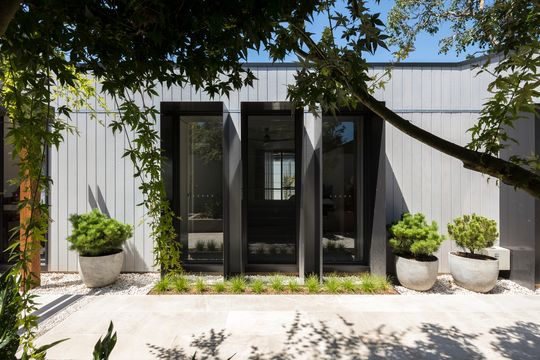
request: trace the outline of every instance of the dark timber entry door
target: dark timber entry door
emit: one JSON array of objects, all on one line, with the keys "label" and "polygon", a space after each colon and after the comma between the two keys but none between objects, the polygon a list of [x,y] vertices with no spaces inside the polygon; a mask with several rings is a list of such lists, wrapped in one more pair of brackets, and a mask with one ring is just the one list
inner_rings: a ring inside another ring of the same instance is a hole
[{"label": "dark timber entry door", "polygon": [[294,116],[277,114],[275,115],[248,115],[244,117],[243,131],[248,141],[244,143],[242,158],[244,166],[244,192],[245,210],[244,214],[245,230],[245,241],[247,256],[247,265],[268,264],[297,264],[299,174],[300,152],[298,128]]}]

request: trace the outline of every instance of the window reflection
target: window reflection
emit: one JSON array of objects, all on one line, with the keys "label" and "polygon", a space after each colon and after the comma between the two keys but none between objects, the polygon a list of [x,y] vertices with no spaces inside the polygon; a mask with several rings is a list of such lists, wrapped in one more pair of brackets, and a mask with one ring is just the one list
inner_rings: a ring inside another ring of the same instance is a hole
[{"label": "window reflection", "polygon": [[187,247],[187,260],[217,262],[223,260],[223,180],[222,145],[223,129],[221,116],[182,116],[180,128],[180,192],[181,232],[180,236],[185,252]]},{"label": "window reflection", "polygon": [[363,260],[363,248],[358,229],[358,185],[359,153],[360,145],[358,139],[359,128],[358,130],[359,118],[353,117],[337,117],[329,116],[323,118],[323,237],[323,254],[325,263],[338,263],[357,262]]}]

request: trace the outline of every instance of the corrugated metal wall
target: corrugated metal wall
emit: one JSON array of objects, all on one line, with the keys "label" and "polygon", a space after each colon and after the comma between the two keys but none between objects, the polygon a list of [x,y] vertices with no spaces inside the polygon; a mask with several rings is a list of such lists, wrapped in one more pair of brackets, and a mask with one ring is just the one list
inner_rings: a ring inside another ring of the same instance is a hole
[{"label": "corrugated metal wall", "polygon": [[[77,255],[68,249],[66,237],[70,232],[69,214],[89,211],[96,204],[113,217],[135,226],[134,238],[129,240],[126,246],[127,254],[124,271],[147,271],[153,269],[152,244],[144,209],[135,205],[143,201],[138,187],[141,180],[133,178],[133,167],[130,161],[121,157],[127,142],[126,134],[114,135],[107,126],[113,119],[115,106],[111,99],[107,99],[108,112],[96,105],[98,120],[93,120],[87,112],[81,111],[72,117],[71,124],[78,128],[78,135],[66,134],[65,141],[58,150],[51,148],[49,164],[50,173],[54,181],[50,195],[51,213],[49,267],[50,271],[77,271]],[[387,222],[393,222],[405,211],[422,212],[431,220],[437,221],[444,232],[447,224],[453,217],[474,211],[499,220],[499,193],[495,181],[462,168],[459,162],[428,147],[387,125],[386,131],[387,173]],[[471,64],[429,66],[412,64],[393,68],[392,75],[384,90],[377,90],[376,97],[410,121],[447,139],[462,144],[468,143],[467,130],[474,122],[487,95],[488,74],[477,75]],[[286,101],[286,86],[294,81],[295,66],[252,65],[257,79],[252,88],[246,88],[221,99],[234,116],[240,111],[240,103],[244,101]],[[147,100],[158,106],[161,101],[200,101],[211,100],[208,95],[189,87],[182,88],[159,86],[160,96]],[[444,254],[455,246],[447,241],[439,253]],[[441,257],[441,271],[447,271],[446,255]],[[383,66],[374,64],[374,71],[380,72]]]}]

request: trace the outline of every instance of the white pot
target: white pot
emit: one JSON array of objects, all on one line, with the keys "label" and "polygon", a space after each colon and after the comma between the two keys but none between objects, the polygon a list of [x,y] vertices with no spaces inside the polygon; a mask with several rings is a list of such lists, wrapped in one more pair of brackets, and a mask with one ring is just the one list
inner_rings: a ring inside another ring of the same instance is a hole
[{"label": "white pot", "polygon": [[485,259],[472,258],[459,255],[451,252],[449,255],[449,268],[456,284],[466,289],[477,292],[485,293],[493,289],[498,279],[499,269],[498,259],[485,256]]},{"label": "white pot", "polygon": [[121,271],[124,258],[124,253],[122,249],[120,252],[110,255],[90,257],[79,255],[79,272],[84,283],[88,287],[93,288],[106,286],[115,282]]},{"label": "white pot", "polygon": [[427,291],[433,286],[437,278],[438,270],[438,257],[433,256],[434,260],[430,261],[422,261],[396,256],[395,260],[396,274],[399,282],[405,287],[413,290],[422,291]]}]

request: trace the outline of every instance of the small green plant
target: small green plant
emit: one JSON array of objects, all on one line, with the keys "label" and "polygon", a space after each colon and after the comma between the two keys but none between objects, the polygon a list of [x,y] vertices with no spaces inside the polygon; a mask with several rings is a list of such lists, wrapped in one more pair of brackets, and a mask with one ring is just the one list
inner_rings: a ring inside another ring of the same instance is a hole
[{"label": "small green plant", "polygon": [[251,288],[254,293],[256,294],[260,294],[264,292],[264,288],[265,286],[264,282],[260,279],[255,279],[251,284]]},{"label": "small green plant", "polygon": [[361,275],[360,280],[361,282],[359,286],[360,290],[365,293],[379,293],[387,291],[391,288],[390,280],[385,276],[370,274],[369,273]]},{"label": "small green plant", "polygon": [[155,286],[156,291],[161,292],[165,292],[169,290],[171,284],[170,277],[166,276],[165,276],[158,281]]},{"label": "small green plant", "polygon": [[203,252],[205,249],[205,242],[201,240],[198,240],[196,243],[195,247],[196,251],[201,252]]},{"label": "small green plant", "polygon": [[305,283],[305,285],[309,293],[318,293],[320,290],[320,285],[319,278],[315,275],[310,275],[306,278]]},{"label": "small green plant", "polygon": [[341,286],[340,281],[338,277],[334,275],[330,275],[332,276],[327,277],[324,283],[326,290],[331,293],[336,293],[340,291]]},{"label": "small green plant", "polygon": [[231,291],[234,293],[241,293],[245,291],[246,287],[246,281],[244,277],[240,276],[234,276],[230,281]]},{"label": "small green plant", "polygon": [[217,250],[217,245],[215,241],[213,240],[209,240],[206,244],[207,250],[213,252]]},{"label": "small green plant", "polygon": [[206,285],[203,279],[202,278],[198,278],[195,283],[195,289],[197,293],[204,293],[206,290]]},{"label": "small green plant", "polygon": [[284,290],[285,286],[284,280],[282,276],[278,275],[274,275],[271,280],[270,285],[270,286],[273,290],[277,292],[281,292]]},{"label": "small green plant", "polygon": [[376,292],[377,286],[376,282],[374,280],[373,276],[370,274],[362,274],[360,278],[360,282],[359,289],[364,293],[372,293]]},{"label": "small green plant", "polygon": [[8,270],[0,275],[0,353],[7,359],[14,359],[19,345],[19,339],[17,318],[21,297],[16,279]]},{"label": "small green plant", "polygon": [[498,236],[497,225],[496,221],[487,218],[473,213],[472,215],[466,215],[454,219],[453,223],[448,224],[448,235],[462,248],[468,250],[469,253],[473,254],[477,253],[481,249],[493,246],[494,243]]},{"label": "small green plant", "polygon": [[175,277],[172,284],[174,288],[176,291],[181,293],[186,292],[189,290],[189,283],[188,279],[184,276],[180,275],[180,276]]},{"label": "small green plant", "polygon": [[357,287],[357,286],[353,279],[352,279],[348,277],[346,278],[344,278],[341,284],[342,287],[345,292],[349,292],[351,293],[356,291]]},{"label": "small green plant", "polygon": [[299,292],[301,288],[297,281],[295,279],[291,279],[287,284],[287,286],[290,292],[294,293]]},{"label": "small green plant", "polygon": [[82,256],[100,256],[113,254],[119,251],[126,240],[132,236],[132,229],[131,225],[124,224],[103,214],[96,209],[86,214],[72,214],[69,218],[73,228],[72,234],[66,238],[71,244],[70,249],[76,251]]},{"label": "small green plant", "polygon": [[432,221],[431,225],[428,225],[423,214],[419,213],[413,215],[408,213],[404,213],[401,220],[391,226],[390,230],[392,237],[389,241],[390,246],[394,249],[394,254],[407,257],[413,257],[420,260],[430,257],[433,253],[437,251],[445,237],[438,232],[438,226],[436,222]]},{"label": "small green plant", "polygon": [[213,286],[214,291],[217,293],[221,293],[225,292],[226,288],[226,284],[223,282],[216,282]]},{"label": "small green plant", "polygon": [[103,338],[100,337],[94,347],[93,356],[93,360],[108,360],[112,351],[116,344],[117,340],[117,333],[112,331],[114,330],[112,321],[111,321],[106,334]]}]

